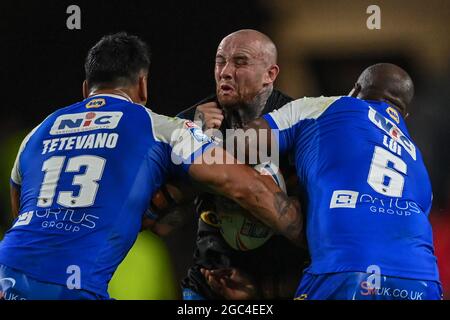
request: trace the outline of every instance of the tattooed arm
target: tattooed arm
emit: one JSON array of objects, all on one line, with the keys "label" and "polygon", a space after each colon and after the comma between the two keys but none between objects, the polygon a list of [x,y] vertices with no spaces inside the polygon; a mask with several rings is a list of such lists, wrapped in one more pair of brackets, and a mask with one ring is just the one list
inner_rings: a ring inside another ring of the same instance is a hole
[{"label": "tattooed arm", "polygon": [[[261,175],[255,170],[243,164],[240,164],[221,148],[211,148],[203,154],[204,160],[201,164],[192,164],[189,169],[189,173],[191,177],[201,183],[206,185],[217,193],[221,194],[233,200],[249,212],[268,226],[280,233],[295,243],[301,243],[301,234],[303,223],[300,207],[298,201],[291,200],[287,196],[276,184],[271,177],[267,176]],[[210,159],[219,159],[225,160],[220,164],[216,163]]]},{"label": "tattooed arm", "polygon": [[[275,207],[279,212],[279,222],[280,228],[284,229],[284,235],[295,235],[295,239],[290,237],[287,237],[299,246],[303,246],[304,244],[302,231],[303,227],[303,218],[301,212],[301,208],[300,203],[298,199],[291,197],[290,199],[287,194],[282,191],[275,193]],[[291,209],[295,207],[295,211]]]}]

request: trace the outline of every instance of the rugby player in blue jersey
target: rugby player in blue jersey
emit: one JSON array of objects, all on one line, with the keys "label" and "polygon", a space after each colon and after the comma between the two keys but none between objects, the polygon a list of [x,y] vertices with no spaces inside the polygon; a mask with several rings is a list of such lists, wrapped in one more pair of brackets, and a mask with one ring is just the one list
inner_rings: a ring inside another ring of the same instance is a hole
[{"label": "rugby player in blue jersey", "polygon": [[143,106],[147,100],[147,81],[150,58],[146,44],[136,37],[125,33],[104,36],[88,53],[85,64],[86,80],[83,85],[84,100],[56,111],[50,115],[24,138],[11,174],[11,195],[14,214],[18,216],[0,244],[0,295],[5,299],[108,299],[107,287],[112,275],[135,241],[152,195],[165,181],[168,176],[190,177],[214,191],[231,198],[266,223],[293,240],[298,239],[301,231],[301,220],[297,203],[290,200],[274,183],[243,164],[221,164],[235,161],[223,149],[217,146],[192,122],[156,114]]},{"label": "rugby player in blue jersey", "polygon": [[[401,68],[393,64],[381,63],[369,67],[361,75],[349,96],[309,98],[295,100],[249,124],[250,129],[268,129],[277,135],[280,154],[291,153],[295,159],[299,182],[305,190],[306,206],[306,235],[312,263],[306,270],[296,293],[295,299],[390,299],[423,300],[441,299],[442,293],[432,239],[432,231],[428,217],[432,203],[432,192],[429,178],[420,151],[411,139],[404,120],[407,114],[407,109],[414,95],[414,85],[409,75]],[[233,288],[223,279],[217,282],[218,291],[233,293]]]}]

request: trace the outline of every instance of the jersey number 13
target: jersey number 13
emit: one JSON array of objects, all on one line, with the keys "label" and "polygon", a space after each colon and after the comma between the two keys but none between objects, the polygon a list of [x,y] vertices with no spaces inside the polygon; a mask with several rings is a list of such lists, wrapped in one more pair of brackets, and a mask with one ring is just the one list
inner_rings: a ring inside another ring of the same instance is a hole
[{"label": "jersey number 13", "polygon": [[[80,171],[82,167],[86,167],[84,174],[78,174],[74,176],[72,184],[80,186],[78,196],[74,196],[73,191],[59,191],[56,202],[65,207],[88,207],[94,204],[99,185],[97,181],[101,180],[106,162],[106,159],[97,156],[87,155],[82,155],[73,157],[68,159],[64,172],[71,173]],[[65,156],[56,156],[50,158],[43,163],[42,169],[45,173],[44,180],[42,183],[38,199],[37,206],[42,207],[48,207],[52,205],[55,197],[55,193],[66,158]]]}]

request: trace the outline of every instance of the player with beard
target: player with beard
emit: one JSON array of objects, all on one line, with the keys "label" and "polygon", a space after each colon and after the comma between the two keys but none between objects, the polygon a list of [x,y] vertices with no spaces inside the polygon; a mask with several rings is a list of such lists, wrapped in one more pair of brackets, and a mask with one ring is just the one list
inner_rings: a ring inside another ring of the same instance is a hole
[{"label": "player with beard", "polygon": [[[183,289],[183,298],[188,300],[205,299],[254,299],[291,298],[295,292],[295,285],[300,279],[302,270],[309,258],[305,249],[298,255],[299,249],[278,235],[274,235],[261,247],[247,251],[239,251],[232,248],[225,240],[220,231],[220,221],[216,209],[226,207],[237,212],[242,209],[237,205],[219,196],[206,193],[198,196],[195,202],[195,210],[199,217],[197,238],[194,254],[194,262],[182,283]],[[240,30],[225,37],[218,46],[215,61],[216,94],[207,98],[190,108],[180,113],[179,117],[201,122],[204,130],[215,129],[221,132],[220,136],[226,139],[225,130],[241,128],[249,122],[290,102],[291,98],[272,87],[279,72],[276,46],[269,37],[255,30]],[[160,219],[159,230],[166,230],[165,224],[177,224],[181,215],[187,213],[179,207]],[[233,283],[234,289],[218,293],[217,276],[228,275],[228,279]],[[285,158],[280,164],[283,175],[287,178],[296,171]],[[287,179],[288,191],[296,193],[295,173],[293,179]],[[170,185],[163,189],[166,198],[179,198],[171,196]]]}]

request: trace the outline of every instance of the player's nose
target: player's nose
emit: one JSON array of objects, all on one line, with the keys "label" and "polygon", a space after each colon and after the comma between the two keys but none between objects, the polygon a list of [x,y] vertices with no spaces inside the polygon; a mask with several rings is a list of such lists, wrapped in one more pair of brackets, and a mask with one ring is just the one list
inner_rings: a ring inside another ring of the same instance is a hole
[{"label": "player's nose", "polygon": [[220,71],[219,75],[221,79],[233,79],[234,67],[233,63],[227,62],[222,68]]}]

